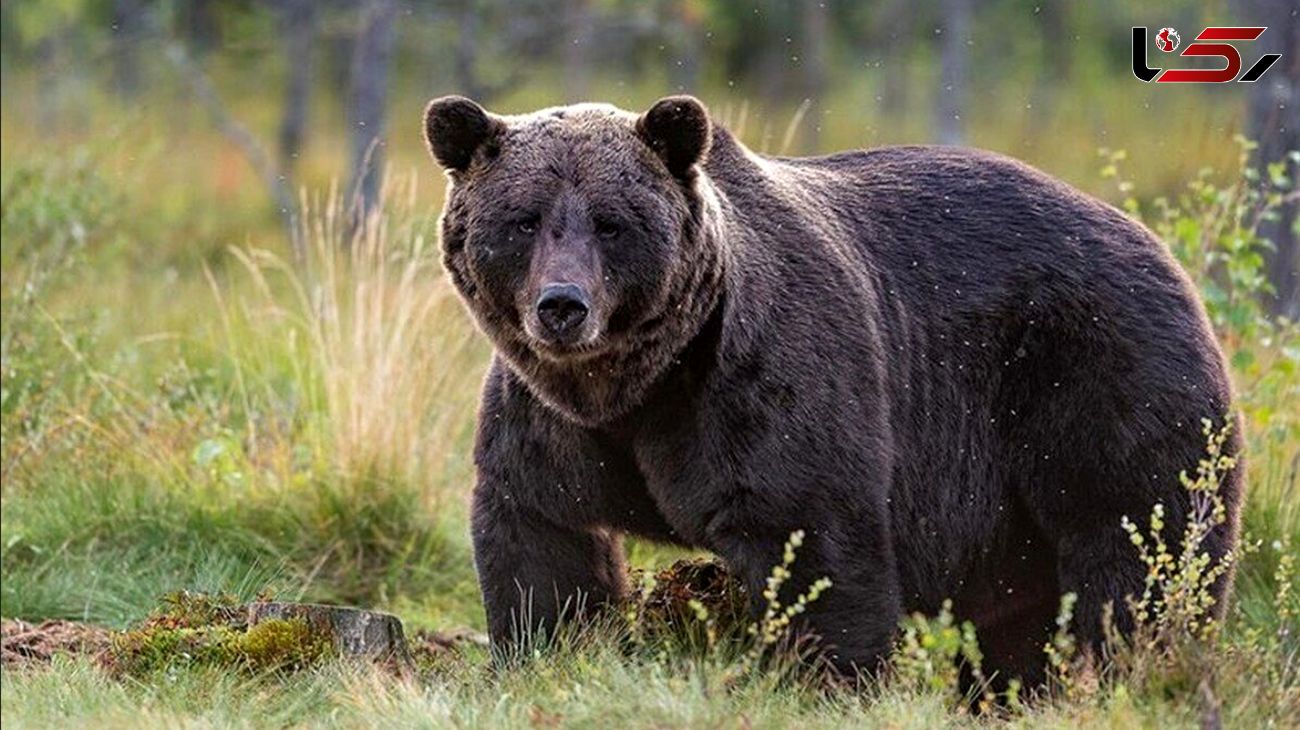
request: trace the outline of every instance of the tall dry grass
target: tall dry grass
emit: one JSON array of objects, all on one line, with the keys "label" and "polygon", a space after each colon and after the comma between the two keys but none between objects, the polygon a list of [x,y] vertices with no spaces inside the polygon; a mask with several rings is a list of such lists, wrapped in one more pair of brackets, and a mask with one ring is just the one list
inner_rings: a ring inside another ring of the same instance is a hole
[{"label": "tall dry grass", "polygon": [[[414,175],[400,180],[388,177],[382,192],[383,205],[357,221],[356,209],[335,185],[321,195],[303,195],[301,231],[306,260],[295,263],[274,252],[249,248],[231,249],[253,284],[253,294],[233,301],[218,291],[235,363],[248,360],[238,349],[252,347],[289,355],[294,376],[308,400],[304,411],[314,415],[308,433],[315,454],[347,476],[397,480],[422,487],[435,502],[458,490],[439,477],[467,458],[467,442],[486,353],[440,267],[429,204]],[[248,332],[235,334],[235,319],[244,319]]]}]

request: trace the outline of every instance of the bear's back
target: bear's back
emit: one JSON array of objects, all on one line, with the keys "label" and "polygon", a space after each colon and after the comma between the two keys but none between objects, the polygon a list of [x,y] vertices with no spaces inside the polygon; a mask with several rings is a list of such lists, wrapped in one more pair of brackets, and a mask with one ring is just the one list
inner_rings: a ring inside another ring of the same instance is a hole
[{"label": "bear's back", "polygon": [[1220,351],[1192,284],[1167,249],[1150,231],[1118,210],[1020,162],[993,153],[954,147],[920,146],[888,147],[807,158],[766,158],[723,140],[722,150],[705,169],[742,222],[734,243],[739,289],[738,320],[771,322],[769,302],[780,301],[784,320],[802,318],[821,351],[836,352],[838,341],[869,339],[883,361],[894,411],[917,453],[937,453],[954,439],[935,426],[932,414],[975,412],[986,406],[966,401],[984,395],[992,383],[1012,383],[1018,412],[1024,413],[1029,402],[1060,397],[1061,382],[1107,382],[1095,388],[1122,409],[1145,408],[1150,393],[1197,405],[1170,418],[1222,414],[1229,392]]},{"label": "bear's back", "polygon": [[860,263],[916,309],[945,311],[1023,309],[1038,295],[1035,304],[1082,310],[1147,308],[1164,304],[1175,310],[1200,309],[1189,282],[1165,247],[1145,228],[1115,208],[1012,158],[986,151],[946,146],[892,146],[806,158],[764,157],[750,152],[723,132],[705,170],[750,228],[762,229],[739,246],[768,248],[754,256],[775,256],[792,243],[855,251]]}]

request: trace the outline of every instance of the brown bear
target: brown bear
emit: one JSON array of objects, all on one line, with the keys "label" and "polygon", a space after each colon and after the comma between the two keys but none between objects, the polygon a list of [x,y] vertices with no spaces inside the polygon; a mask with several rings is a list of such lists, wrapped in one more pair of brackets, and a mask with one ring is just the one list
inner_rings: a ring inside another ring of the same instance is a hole
[{"label": "brown bear", "polygon": [[[823,576],[833,583],[799,618],[797,629],[842,671],[872,670],[888,655],[902,612],[935,612],[945,598],[976,625],[989,667],[1005,676],[1042,677],[1042,650],[1063,593],[1076,593],[1077,634],[1094,648],[1102,639],[1103,607],[1115,603],[1119,630],[1131,630],[1124,597],[1141,592],[1145,571],[1120,524],[1123,515],[1140,522],[1161,502],[1174,539],[1190,506],[1178,476],[1204,454],[1203,418],[1222,426],[1230,409],[1230,382],[1202,306],[1174,259],[1150,232],[1115,209],[1017,161],[986,152],[949,147],[890,147],[802,159],[756,155],[710,118],[702,103],[692,97],[666,97],[640,116],[605,105],[576,105],[519,116],[494,116],[464,97],[434,99],[424,117],[425,140],[451,180],[441,226],[445,269],[496,352],[484,385],[477,438],[471,535],[492,641],[503,649],[625,595],[624,534],[714,551],[748,587],[758,609],[765,580],[795,529],[807,534],[781,598],[787,602]],[[1229,517],[1206,542],[1211,557],[1220,558],[1234,546],[1242,482],[1234,471],[1221,489]]]}]

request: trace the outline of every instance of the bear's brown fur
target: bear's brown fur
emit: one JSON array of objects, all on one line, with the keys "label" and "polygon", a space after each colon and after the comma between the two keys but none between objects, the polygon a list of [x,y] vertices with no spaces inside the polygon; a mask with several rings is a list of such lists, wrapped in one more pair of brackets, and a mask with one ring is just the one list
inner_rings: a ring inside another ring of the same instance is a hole
[{"label": "bear's brown fur", "polygon": [[[1162,502],[1173,538],[1190,506],[1178,477],[1203,455],[1202,418],[1223,424],[1231,396],[1223,359],[1190,282],[1152,234],[1120,212],[1022,164],[991,153],[944,147],[894,147],[811,158],[770,158],[748,151],[690,97],[668,97],[640,116],[595,104],[513,117],[493,116],[464,97],[432,101],[424,122],[429,146],[452,180],[442,224],[446,269],[497,352],[482,394],[472,526],[476,559],[492,637],[502,647],[626,592],[621,535],[632,534],[716,551],[757,597],[792,530],[807,536],[782,597],[787,601],[821,576],[834,582],[799,623],[840,669],[872,669],[888,654],[901,611],[935,611],[946,596],[977,625],[991,670],[1040,679],[1042,651],[1061,593],[1075,592],[1080,638],[1097,644],[1104,605],[1116,603],[1120,630],[1130,630],[1123,597],[1141,590],[1144,571],[1119,523],[1124,514],[1138,520]],[[1230,517],[1206,543],[1216,559],[1233,546],[1242,483],[1235,471],[1222,488]]]}]

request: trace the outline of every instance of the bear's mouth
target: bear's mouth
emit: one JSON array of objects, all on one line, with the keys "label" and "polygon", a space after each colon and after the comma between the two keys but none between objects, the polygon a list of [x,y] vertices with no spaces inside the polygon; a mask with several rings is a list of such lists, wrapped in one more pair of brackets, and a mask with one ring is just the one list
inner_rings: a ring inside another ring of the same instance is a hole
[{"label": "bear's mouth", "polygon": [[559,339],[539,336],[526,327],[525,336],[526,346],[541,360],[557,363],[569,363],[596,358],[604,352],[607,344],[604,337],[598,332],[583,336]]}]

